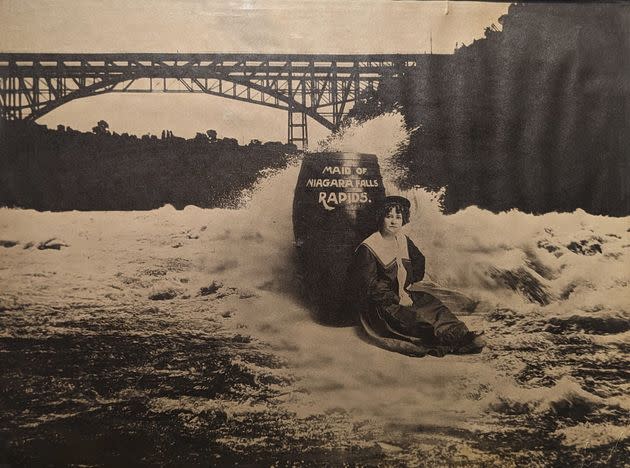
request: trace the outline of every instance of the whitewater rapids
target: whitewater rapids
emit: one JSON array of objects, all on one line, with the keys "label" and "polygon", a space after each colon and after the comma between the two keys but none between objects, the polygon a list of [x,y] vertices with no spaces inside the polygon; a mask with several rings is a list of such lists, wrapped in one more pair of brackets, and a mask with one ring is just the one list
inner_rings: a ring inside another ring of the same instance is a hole
[{"label": "whitewater rapids", "polygon": [[[161,397],[152,399],[149,405],[153,412],[198,411],[219,407],[233,415],[255,413],[276,405],[301,420],[324,414],[342,418],[356,427],[373,427],[372,436],[362,435],[367,447],[376,444],[381,462],[412,463],[424,452],[450,444],[457,451],[439,460],[478,462],[546,463],[545,447],[510,440],[539,429],[568,453],[591,453],[593,463],[605,463],[609,452],[627,453],[628,379],[623,367],[628,352],[628,297],[630,237],[627,218],[596,217],[581,211],[534,216],[514,210],[498,214],[472,207],[447,216],[440,212],[439,196],[417,189],[402,193],[396,189],[396,173],[387,158],[408,138],[399,115],[391,114],[350,129],[342,136],[324,143],[325,147],[378,154],[389,194],[401,193],[412,200],[412,221],[404,229],[426,256],[429,279],[459,300],[463,310],[455,311],[472,329],[484,331],[489,345],[480,355],[414,358],[387,352],[364,341],[354,329],[318,326],[297,292],[291,220],[292,197],[299,169],[299,160],[285,170],[268,175],[245,197],[239,210],[186,208],[179,212],[169,206],[146,212],[39,212],[15,209],[0,209],[1,268],[0,273],[0,308],[4,325],[0,333],[3,340],[62,335],[117,306],[117,319],[129,325],[140,318],[154,324],[138,334],[158,326],[204,333],[247,335],[282,362],[276,367],[255,366],[234,355],[232,364],[246,367],[258,379],[278,379],[275,397],[262,403],[244,393],[239,401]],[[258,442],[232,435],[221,440],[251,451]]]}]

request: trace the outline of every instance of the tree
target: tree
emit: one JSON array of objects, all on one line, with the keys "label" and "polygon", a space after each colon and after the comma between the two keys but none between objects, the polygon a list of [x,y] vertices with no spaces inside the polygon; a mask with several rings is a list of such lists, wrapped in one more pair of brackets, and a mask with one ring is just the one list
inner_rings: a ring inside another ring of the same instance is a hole
[{"label": "tree", "polygon": [[92,128],[93,133],[98,134],[104,135],[105,134],[109,134],[109,125],[106,121],[102,120],[100,120],[95,127]]},{"label": "tree", "polygon": [[210,129],[206,131],[206,134],[211,143],[213,143],[217,141],[217,131],[212,129]]},{"label": "tree", "polygon": [[239,147],[238,140],[234,138],[225,137],[219,141],[222,146],[231,149],[235,149]]},{"label": "tree", "polygon": [[197,132],[194,138],[195,141],[200,142],[206,142],[208,141],[208,137],[207,135],[200,132]]}]

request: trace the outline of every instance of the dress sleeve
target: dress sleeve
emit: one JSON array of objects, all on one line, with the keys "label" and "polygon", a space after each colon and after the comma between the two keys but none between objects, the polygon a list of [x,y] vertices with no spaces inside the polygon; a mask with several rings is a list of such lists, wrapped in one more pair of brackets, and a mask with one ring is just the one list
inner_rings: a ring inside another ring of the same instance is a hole
[{"label": "dress sleeve", "polygon": [[399,298],[391,288],[388,281],[378,277],[377,261],[375,257],[365,245],[361,245],[356,251],[352,267],[352,275],[354,279],[355,289],[356,293],[362,298],[367,298],[372,302],[380,305],[384,307],[394,304],[398,304]]},{"label": "dress sleeve", "polygon": [[412,267],[412,274],[413,276],[410,283],[414,283],[420,281],[424,278],[425,270],[425,257],[411,240],[412,239],[407,238],[408,246],[408,251]]}]

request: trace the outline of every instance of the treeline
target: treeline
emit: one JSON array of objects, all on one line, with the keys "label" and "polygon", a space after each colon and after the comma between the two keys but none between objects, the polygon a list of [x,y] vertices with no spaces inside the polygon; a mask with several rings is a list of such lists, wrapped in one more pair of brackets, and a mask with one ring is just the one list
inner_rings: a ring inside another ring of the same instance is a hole
[{"label": "treeline", "polygon": [[140,138],[134,135],[111,133],[105,120],[98,122],[91,133],[81,132],[59,125],[55,131],[33,123],[0,121],[0,205],[53,211],[74,210],[146,210],[160,207],[168,203],[179,209],[189,205],[204,207],[229,207],[236,206],[240,192],[256,183],[263,169],[278,169],[286,166],[290,154],[298,151],[294,145],[253,140],[247,145],[241,145],[233,138],[217,138],[216,131],[210,130],[190,139],[175,136],[168,130],[163,131],[160,138],[154,135],[144,135]]},{"label": "treeline", "polygon": [[630,74],[630,8],[624,4],[530,4],[514,4],[500,20],[502,28],[492,25],[486,29],[485,38],[458,48],[452,56],[433,56],[428,67],[408,74],[401,80],[389,80],[376,91],[367,91],[353,111],[362,120],[396,108],[402,109],[408,129],[414,129],[408,149],[397,156],[398,163],[409,169],[404,182],[407,186],[419,185],[433,189],[447,187],[444,206],[449,213],[473,204],[495,211],[517,208],[526,212],[572,211],[578,207],[592,213],[621,216],[630,214]]}]

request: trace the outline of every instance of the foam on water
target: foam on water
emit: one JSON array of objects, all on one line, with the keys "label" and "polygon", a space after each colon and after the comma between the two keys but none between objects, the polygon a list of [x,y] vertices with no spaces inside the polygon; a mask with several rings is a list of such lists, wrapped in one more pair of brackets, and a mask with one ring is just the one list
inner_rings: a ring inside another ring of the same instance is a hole
[{"label": "foam on water", "polygon": [[[230,281],[263,289],[262,295],[244,315],[243,322],[256,334],[269,342],[290,361],[301,379],[301,385],[310,395],[313,410],[336,409],[382,418],[389,421],[464,422],[486,410],[500,407],[499,402],[548,408],[542,400],[532,404],[532,396],[482,358],[476,356],[415,359],[383,351],[361,340],[352,328],[338,329],[323,327],[312,322],[307,308],[296,295],[292,246],[291,208],[293,191],[299,170],[298,164],[262,182],[243,211],[229,215],[239,227],[239,233],[234,239],[260,236],[260,243],[222,243],[222,255],[237,255],[244,262],[227,274]],[[402,193],[396,186],[397,175],[389,156],[408,141],[401,115],[391,114],[348,129],[342,136],[329,139],[323,148],[378,154],[388,194],[404,194],[413,202],[412,222],[404,229],[426,255],[428,277],[444,287],[461,292],[480,304],[476,313],[463,319],[476,328],[486,328],[485,312],[499,307],[517,310],[520,315],[541,311],[545,317],[562,317],[580,314],[628,318],[622,292],[628,285],[628,271],[623,262],[629,241],[626,220],[589,215],[583,212],[535,216],[515,211],[496,214],[473,207],[448,216],[441,214],[439,196],[419,188]],[[604,254],[582,255],[570,249],[572,242],[580,243],[595,235]],[[567,383],[548,391],[568,400],[578,391],[561,391]],[[514,341],[527,340],[527,335],[516,328]],[[295,407],[305,411],[303,398],[299,397]]]},{"label": "foam on water", "polygon": [[[615,381],[595,395],[573,378],[562,379],[563,367],[544,371],[556,382],[541,389],[534,380],[519,381],[514,377],[528,365],[519,356],[497,352],[499,346],[539,350],[539,362],[550,357],[556,343],[551,339],[572,329],[579,340],[605,347],[587,357],[607,367],[627,338],[629,272],[627,259],[630,243],[627,219],[588,215],[582,211],[534,216],[514,210],[498,214],[471,207],[448,216],[441,214],[439,196],[419,188],[402,193],[395,185],[398,176],[389,156],[408,139],[400,115],[392,114],[349,128],[343,136],[328,140],[326,148],[378,154],[388,193],[406,195],[412,202],[412,221],[405,228],[426,256],[428,277],[446,289],[461,292],[477,304],[473,314],[461,317],[475,329],[487,329],[490,346],[480,355],[417,359],[384,351],[362,340],[353,328],[331,328],[316,324],[297,292],[291,218],[293,193],[299,170],[298,162],[262,180],[239,210],[210,210],[188,207],[181,212],[168,207],[150,212],[122,213],[37,213],[20,210],[2,210],[0,234],[23,241],[37,231],[48,237],[59,236],[74,247],[54,253],[59,259],[74,255],[76,268],[91,274],[97,263],[106,273],[120,271],[122,259],[114,254],[134,251],[139,237],[164,238],[163,251],[174,256],[172,232],[205,227],[197,242],[176,252],[188,252],[201,276],[256,293],[247,299],[234,294],[221,300],[235,311],[234,325],[270,344],[300,379],[296,391],[283,395],[284,403],[301,414],[326,411],[340,411],[385,422],[469,427],[489,412],[500,413],[518,410],[552,414],[565,404],[610,409],[629,408],[622,389]],[[92,244],[82,239],[82,230],[99,231],[111,256],[85,261],[81,249]],[[580,437],[569,431],[564,435],[577,441]],[[35,251],[24,253],[35,259]]]}]

